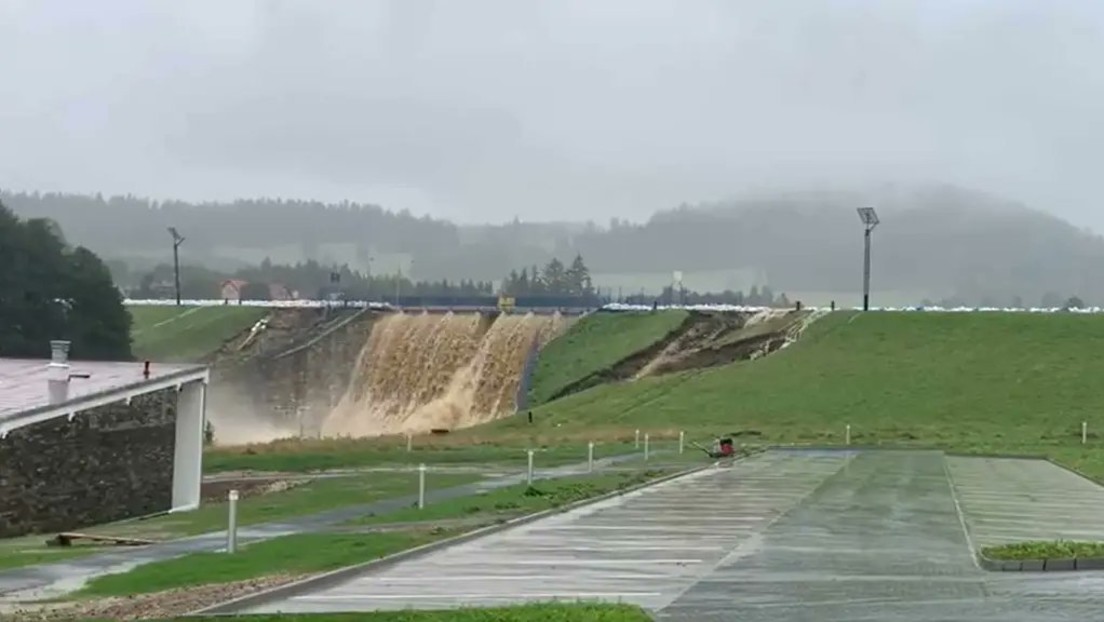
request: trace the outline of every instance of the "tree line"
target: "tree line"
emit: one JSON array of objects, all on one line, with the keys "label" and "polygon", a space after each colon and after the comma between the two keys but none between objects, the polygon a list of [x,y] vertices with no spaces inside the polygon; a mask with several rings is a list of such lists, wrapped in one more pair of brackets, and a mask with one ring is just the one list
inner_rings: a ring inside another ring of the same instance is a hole
[{"label": "tree line", "polygon": [[595,293],[589,270],[580,254],[576,255],[570,266],[566,267],[559,259],[554,257],[541,270],[536,264],[529,268],[522,268],[520,272],[513,269],[503,281],[501,288],[502,293],[512,296],[572,296],[582,298],[592,298]]},{"label": "tree line", "polygon": [[[917,305],[924,296],[960,300],[971,306],[993,301],[1007,306],[1017,295],[1033,302],[1075,291],[1089,303],[1104,303],[1104,239],[1047,214],[980,193],[944,186],[903,189],[876,198],[862,193],[805,193],[690,206],[659,212],[643,223],[613,219],[608,223],[509,223],[469,226],[364,204],[262,199],[221,203],[154,202],[143,198],[0,192],[0,197],[24,217],[49,217],[63,224],[70,239],[113,259],[122,259],[141,270],[152,268],[152,257],[165,258],[170,244],[166,226],[177,226],[188,238],[186,248],[209,268],[231,273],[266,255],[288,265],[311,259],[324,263],[347,263],[359,270],[397,255],[416,262],[418,276],[428,282],[501,279],[507,266],[530,266],[525,277],[532,282],[532,265],[545,266],[554,257],[586,256],[591,274],[695,272],[751,268],[787,291],[854,292],[861,259],[861,231],[854,213],[855,205],[876,204],[884,221],[874,236],[874,288],[916,293]],[[521,284],[519,267],[516,289],[524,292],[541,285]]]},{"label": "tree line", "polygon": [[[343,299],[392,301],[398,298],[417,296],[453,296],[458,297],[495,294],[493,282],[469,279],[449,280],[415,280],[397,275],[373,275],[354,269],[347,265],[325,265],[313,260],[287,265],[274,263],[266,259],[261,264],[232,271],[220,271],[196,265],[181,266],[181,296],[185,299],[217,299],[222,297],[224,284],[228,281],[244,282],[239,292],[242,299],[255,300],[268,300],[274,298],[274,291],[286,292],[290,297],[305,299]],[[138,285],[127,290],[131,298],[148,299],[169,299],[175,296],[174,268],[168,264],[161,264],[140,277]]]}]

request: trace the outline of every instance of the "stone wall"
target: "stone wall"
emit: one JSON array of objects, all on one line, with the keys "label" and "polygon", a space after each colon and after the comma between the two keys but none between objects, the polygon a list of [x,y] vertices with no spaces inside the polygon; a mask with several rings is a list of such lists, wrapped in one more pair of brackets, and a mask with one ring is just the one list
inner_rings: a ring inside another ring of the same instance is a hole
[{"label": "stone wall", "polygon": [[130,404],[120,402],[77,413],[72,421],[64,416],[16,429],[0,440],[0,538],[39,532],[60,532],[171,509],[177,390],[173,388],[133,398]]},{"label": "stone wall", "polygon": [[[304,435],[315,435],[324,419],[344,394],[361,349],[367,341],[378,312],[365,310],[298,345],[275,355],[261,356],[235,369],[217,373],[210,394],[210,409],[216,413],[240,411],[248,407],[251,420],[270,421],[281,429],[290,431],[297,429],[301,410]],[[219,424],[215,420],[216,436]]]}]

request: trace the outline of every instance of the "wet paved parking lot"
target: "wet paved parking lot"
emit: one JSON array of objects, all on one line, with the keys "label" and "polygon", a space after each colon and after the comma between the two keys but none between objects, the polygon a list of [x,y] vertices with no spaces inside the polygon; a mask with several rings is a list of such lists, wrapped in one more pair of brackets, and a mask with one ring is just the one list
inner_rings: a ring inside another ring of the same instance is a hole
[{"label": "wet paved parking lot", "polygon": [[418,557],[310,593],[270,601],[249,611],[338,611],[495,605],[549,599],[592,599],[636,603],[652,611],[659,620],[794,620],[885,621],[1087,619],[1104,612],[1104,573],[990,573],[977,568],[971,547],[1015,539],[1104,536],[1094,519],[1104,507],[1104,489],[1047,462],[944,457],[939,451],[834,452],[773,451],[725,468],[711,469],[630,494]]}]

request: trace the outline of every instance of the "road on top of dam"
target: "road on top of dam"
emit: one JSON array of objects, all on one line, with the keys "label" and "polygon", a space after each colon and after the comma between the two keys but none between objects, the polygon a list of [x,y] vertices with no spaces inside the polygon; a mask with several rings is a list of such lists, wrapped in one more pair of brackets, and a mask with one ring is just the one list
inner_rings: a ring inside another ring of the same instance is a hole
[{"label": "road on top of dam", "polygon": [[1104,610],[1104,572],[996,573],[979,569],[973,552],[977,547],[1026,539],[1104,539],[1104,488],[1042,460],[949,457],[937,451],[824,451],[776,450],[724,467],[711,468],[604,501],[417,556],[308,591],[270,597],[243,610],[251,613],[383,610],[483,606],[554,600],[594,600],[633,603],[648,609],[657,620],[824,621],[888,621],[1088,619]]}]

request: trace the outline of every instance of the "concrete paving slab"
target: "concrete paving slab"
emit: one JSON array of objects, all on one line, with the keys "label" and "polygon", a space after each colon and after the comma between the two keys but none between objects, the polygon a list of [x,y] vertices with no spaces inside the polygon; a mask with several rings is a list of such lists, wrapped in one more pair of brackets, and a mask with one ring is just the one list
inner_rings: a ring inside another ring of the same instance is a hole
[{"label": "concrete paving slab", "polygon": [[1104,536],[1104,489],[1092,482],[1047,461],[997,458],[947,457],[947,467],[973,543],[977,548],[1027,540],[1103,540]]},{"label": "concrete paving slab", "polygon": [[[657,616],[666,620],[710,620],[737,619],[746,622],[762,620],[933,620],[960,613],[963,604],[983,600],[984,583],[970,554],[939,452],[892,452],[865,452],[832,477],[800,505],[726,560],[713,575],[693,587]],[[919,617],[909,614],[910,609],[924,613]]]},{"label": "concrete paving slab", "polygon": [[[1062,490],[1046,488],[1058,484],[1092,496],[1102,494],[1096,486],[1046,462],[1003,461],[987,465],[966,463],[952,457],[953,469],[939,452],[891,452],[864,452],[797,507],[765,531],[754,544],[657,614],[658,620],[738,620],[745,622],[788,620],[924,622],[934,620],[1025,622],[1041,619],[1090,619],[1104,609],[1104,573],[1058,573],[1054,576],[986,572],[977,567],[972,554],[966,507],[984,508],[990,484],[1004,483],[1012,493],[1064,502]],[[1087,528],[1084,514],[1048,528],[1069,533]],[[968,483],[965,492],[951,484]]]},{"label": "concrete paving slab", "polygon": [[847,451],[802,455],[774,451],[736,463],[733,467],[707,470],[389,566],[313,593],[269,602],[246,611],[265,612],[361,611],[365,610],[483,606],[551,599],[620,601],[638,604],[650,609],[661,609],[711,572],[726,557],[804,499],[852,457]]}]

